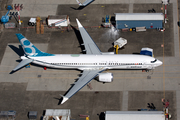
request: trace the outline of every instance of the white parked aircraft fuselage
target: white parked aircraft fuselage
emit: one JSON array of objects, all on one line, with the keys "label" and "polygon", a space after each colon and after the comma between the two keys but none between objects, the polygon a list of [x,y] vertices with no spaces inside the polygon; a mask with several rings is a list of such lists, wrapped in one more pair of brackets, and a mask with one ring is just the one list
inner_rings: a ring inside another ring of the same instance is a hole
[{"label": "white parked aircraft fuselage", "polygon": [[142,48],[140,53],[139,55],[135,54],[118,54],[106,53],[102,53],[92,39],[84,28],[78,20],[79,19],[76,19],[81,36],[83,40],[83,44],[86,52],[86,54],[52,54],[46,53],[41,51],[37,48],[21,34],[16,34],[17,37],[24,51],[25,55],[21,57],[22,61],[14,68],[12,72],[16,71],[21,68],[30,63],[34,63],[39,65],[53,68],[68,69],[78,69],[82,71],[81,75],[78,79],[70,88],[65,95],[60,95],[62,96],[61,100],[61,104],[62,104],[70,98],[93,79],[97,76],[98,76],[99,81],[104,82],[111,82],[113,81],[113,77],[112,73],[100,73],[108,69],[153,69],[158,66],[162,65],[162,62],[158,60],[153,57],[153,50],[149,48]]},{"label": "white parked aircraft fuselage", "polygon": [[[87,69],[104,69],[102,68],[111,69],[151,69],[158,66],[162,64],[162,62],[152,57],[143,55],[133,55],[128,54],[118,55],[114,54],[106,55],[96,55],[78,54],[56,54],[53,56],[34,57],[30,57],[28,58],[33,59],[33,63],[48,67],[56,68],[71,69],[78,69],[82,70]],[[26,57],[22,57],[22,59],[27,59]]]}]

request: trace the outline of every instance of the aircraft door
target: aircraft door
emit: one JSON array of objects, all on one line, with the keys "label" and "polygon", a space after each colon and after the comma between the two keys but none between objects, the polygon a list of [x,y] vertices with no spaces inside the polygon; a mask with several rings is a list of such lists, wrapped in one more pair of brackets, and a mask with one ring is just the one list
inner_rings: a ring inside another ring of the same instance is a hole
[{"label": "aircraft door", "polygon": [[143,64],[143,68],[148,68],[147,61],[144,61]]},{"label": "aircraft door", "polygon": [[144,61],[143,64],[143,68],[148,69],[152,69],[153,67],[151,64],[146,61]]}]

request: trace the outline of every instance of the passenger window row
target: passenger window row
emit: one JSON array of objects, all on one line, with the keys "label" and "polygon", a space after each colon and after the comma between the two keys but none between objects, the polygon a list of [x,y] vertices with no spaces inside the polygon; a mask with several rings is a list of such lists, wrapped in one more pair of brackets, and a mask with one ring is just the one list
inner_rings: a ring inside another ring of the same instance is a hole
[{"label": "passenger window row", "polygon": [[[53,65],[97,65],[97,63],[50,63]],[[107,65],[142,65],[142,63],[110,63]],[[106,63],[99,63],[99,65],[106,65]]]}]

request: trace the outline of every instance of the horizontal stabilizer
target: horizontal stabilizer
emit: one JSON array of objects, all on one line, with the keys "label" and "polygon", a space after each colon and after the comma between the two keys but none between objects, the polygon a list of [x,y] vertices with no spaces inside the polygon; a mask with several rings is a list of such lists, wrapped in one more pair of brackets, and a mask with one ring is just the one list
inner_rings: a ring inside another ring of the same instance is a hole
[{"label": "horizontal stabilizer", "polygon": [[153,49],[149,48],[142,48],[140,53],[141,55],[145,55],[153,57]]},{"label": "horizontal stabilizer", "polygon": [[13,70],[14,71],[18,70],[19,69],[32,62],[34,60],[30,59],[25,59],[21,61]]}]

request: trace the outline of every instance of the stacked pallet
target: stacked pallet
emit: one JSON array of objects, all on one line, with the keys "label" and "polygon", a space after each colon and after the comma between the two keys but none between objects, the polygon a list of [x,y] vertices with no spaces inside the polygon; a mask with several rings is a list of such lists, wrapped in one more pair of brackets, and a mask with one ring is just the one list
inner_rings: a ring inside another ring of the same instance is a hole
[{"label": "stacked pallet", "polygon": [[40,34],[40,17],[37,17],[36,20],[36,33],[39,34]]}]

